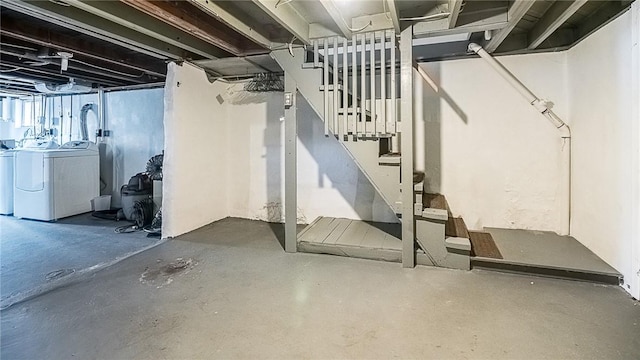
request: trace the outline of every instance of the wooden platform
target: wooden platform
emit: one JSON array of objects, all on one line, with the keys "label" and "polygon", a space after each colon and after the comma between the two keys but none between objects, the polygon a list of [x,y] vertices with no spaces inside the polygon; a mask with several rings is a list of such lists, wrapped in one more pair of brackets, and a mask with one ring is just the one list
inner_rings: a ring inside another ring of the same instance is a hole
[{"label": "wooden platform", "polygon": [[491,235],[502,258],[496,258],[477,256],[471,258],[472,268],[483,268],[493,270],[533,274],[545,276],[581,280],[618,285],[622,280],[622,275],[571,236],[561,236],[551,232],[507,229],[488,228],[484,230]]},{"label": "wooden platform", "polygon": [[[583,280],[602,283],[618,284],[621,280],[620,274],[571,237],[563,237],[550,233],[520,230],[486,229],[487,233],[492,236],[499,251],[504,258],[496,258],[477,256],[471,257],[472,268],[522,273],[561,278]],[[310,253],[325,254],[400,263],[402,258],[401,224],[379,223],[329,217],[319,217],[298,234],[298,251]],[[432,265],[431,259],[420,249],[416,248],[416,265]],[[453,224],[452,229],[459,231],[467,231],[461,222]]]},{"label": "wooden platform", "polygon": [[318,253],[395,262],[401,262],[401,255],[402,245],[400,224],[380,223],[329,217],[319,217],[298,235],[298,250],[303,252]]}]

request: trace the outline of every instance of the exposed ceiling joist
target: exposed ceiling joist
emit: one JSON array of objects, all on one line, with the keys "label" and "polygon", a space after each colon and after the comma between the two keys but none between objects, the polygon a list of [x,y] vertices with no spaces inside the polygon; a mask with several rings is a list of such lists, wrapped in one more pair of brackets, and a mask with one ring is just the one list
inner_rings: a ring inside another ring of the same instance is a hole
[{"label": "exposed ceiling joist", "polygon": [[0,80],[0,87],[4,90],[8,89],[24,91],[34,91],[34,84],[32,84],[18,83],[1,79]]},{"label": "exposed ceiling joist", "polygon": [[494,52],[513,30],[535,2],[528,0],[515,0],[509,9],[507,14],[508,18],[508,22],[507,26],[493,34],[491,39],[485,47],[485,50],[490,53]]},{"label": "exposed ceiling joist", "polygon": [[0,81],[2,81],[6,83],[16,83],[24,85],[32,85],[36,82],[35,81],[21,78],[10,75],[7,75],[3,73],[0,73]]},{"label": "exposed ceiling joist", "polygon": [[103,40],[107,41],[144,54],[162,59],[168,58],[173,59],[179,59],[193,57],[190,53],[178,47],[140,33],[134,30],[72,7],[58,5],[52,2],[44,1],[27,2],[16,0],[2,0],[2,6],[69,29]]},{"label": "exposed ceiling joist", "polygon": [[377,13],[379,14],[374,14],[357,17],[352,18],[351,22],[352,24],[352,28],[357,30],[362,29],[367,32],[385,30],[396,29],[388,13]]},{"label": "exposed ceiling joist", "polygon": [[266,53],[265,49],[249,41],[243,36],[232,31],[225,24],[215,21],[211,21],[211,17],[207,14],[199,11],[187,2],[173,2],[142,0],[121,0],[121,1],[138,10],[167,23],[183,31],[224,50],[236,56],[243,56],[247,54],[258,53]]},{"label": "exposed ceiling joist", "polygon": [[400,34],[401,30],[398,10],[395,3],[395,0],[382,0],[386,2],[386,8],[393,23],[394,31],[395,29],[396,34]]},{"label": "exposed ceiling joist", "polygon": [[450,35],[466,33],[482,32],[488,30],[497,30],[502,29],[510,23],[507,20],[508,17],[506,13],[496,15],[464,25],[449,29],[448,26],[449,22],[448,19],[443,19],[435,21],[423,22],[416,23],[414,26],[414,36],[417,38]]},{"label": "exposed ceiling joist", "polygon": [[0,83],[7,85],[12,85],[22,87],[33,88],[33,84],[35,84],[35,81],[26,81],[21,79],[20,81],[16,81],[12,79],[8,79],[0,77]]},{"label": "exposed ceiling joist", "polygon": [[624,0],[622,1],[609,1],[603,2],[601,7],[600,7],[582,23],[578,26],[575,32],[576,39],[574,41],[576,44],[611,21],[624,12],[628,10],[634,0]]},{"label": "exposed ceiling joist", "polygon": [[353,32],[349,27],[346,22],[344,18],[333,0],[319,0],[320,3],[327,12],[337,27],[340,31],[342,36],[346,38],[351,39]]},{"label": "exposed ceiling joist", "polygon": [[35,44],[44,47],[52,48],[73,53],[75,55],[80,55],[92,60],[112,65],[118,68],[127,69],[144,72],[150,75],[162,78],[165,78],[166,67],[161,61],[145,57],[144,60],[138,59],[140,55],[134,55],[119,59],[111,48],[106,48],[97,43],[80,39],[78,36],[68,36],[56,31],[50,31],[39,26],[34,26],[32,22],[21,21],[19,22],[14,19],[8,17],[3,13],[1,19],[0,35],[3,36]]},{"label": "exposed ceiling joist", "polygon": [[[141,77],[145,74],[131,74],[119,72],[107,69],[102,69],[96,66],[90,66],[86,64],[79,63],[72,58],[69,60],[68,69],[86,73],[133,83],[143,83],[147,82]],[[10,49],[4,45],[0,50],[0,54],[4,54],[16,57],[16,58],[45,63],[56,66],[57,68],[61,68],[61,60],[56,58],[45,58],[47,59],[40,58],[35,54],[31,54],[25,51],[18,51]],[[74,75],[65,75],[70,77],[74,77]],[[20,66],[26,66],[25,64]]]},{"label": "exposed ceiling joist", "polygon": [[528,45],[528,49],[535,49],[541,44],[563,24],[585,4],[587,3],[587,0],[576,0],[574,1],[556,1],[536,24],[529,34],[530,44]]},{"label": "exposed ceiling joist", "polygon": [[290,6],[286,4],[279,4],[279,1],[271,0],[252,0],[257,5],[267,14],[271,17],[283,27],[285,28],[299,40],[307,45],[311,45],[309,34],[309,23]]},{"label": "exposed ceiling joist", "polygon": [[75,7],[120,25],[125,26],[136,31],[169,44],[176,46],[203,57],[213,59],[229,56],[228,53],[215,46],[188,34],[162,21],[156,19],[146,14],[137,11],[133,11],[130,7],[122,3],[114,1],[91,1],[65,0],[65,2]]},{"label": "exposed ceiling joist", "polygon": [[449,13],[450,13],[448,17],[449,24],[448,28],[453,28],[456,26],[457,20],[461,10],[463,4],[463,0],[449,0]]},{"label": "exposed ceiling joist", "polygon": [[[12,67],[17,70],[10,72],[15,76],[40,82],[50,82],[61,83],[68,82],[70,78],[74,77],[67,74],[62,74],[57,70],[50,69],[46,67],[36,67],[23,64],[24,63],[14,62],[3,57],[0,60],[1,64]],[[104,85],[116,86],[128,84],[130,82],[117,81],[89,75],[83,75],[81,79],[91,82],[93,82]]]},{"label": "exposed ceiling joist", "polygon": [[254,42],[269,49],[272,47],[271,41],[253,29],[253,27],[248,25],[212,1],[206,0],[187,0],[196,6],[206,13],[219,20],[243,35]]}]

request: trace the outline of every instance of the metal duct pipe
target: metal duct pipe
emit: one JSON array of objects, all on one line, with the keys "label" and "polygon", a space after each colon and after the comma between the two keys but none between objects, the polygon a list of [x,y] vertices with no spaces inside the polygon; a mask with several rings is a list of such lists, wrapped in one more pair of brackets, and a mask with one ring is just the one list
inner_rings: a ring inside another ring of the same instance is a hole
[{"label": "metal duct pipe", "polygon": [[[93,103],[87,103],[81,108],[80,119],[80,127],[82,140],[87,141],[89,140],[88,132],[87,119],[87,113],[91,110],[98,115],[95,108],[95,104]],[[100,120],[98,117],[98,122],[100,122]],[[98,139],[96,137],[96,144]],[[100,123],[98,123],[98,126],[100,126]]]},{"label": "metal duct pipe", "polygon": [[499,62],[496,60],[479,45],[475,43],[470,43],[468,49],[476,53],[483,59],[533,106],[555,126],[560,131],[560,135],[563,140],[562,159],[563,165],[562,178],[561,182],[562,190],[566,195],[561,204],[562,227],[559,233],[561,235],[570,235],[571,201],[571,132],[569,126],[556,115],[551,109],[548,101],[541,99],[536,96],[510,72]]}]

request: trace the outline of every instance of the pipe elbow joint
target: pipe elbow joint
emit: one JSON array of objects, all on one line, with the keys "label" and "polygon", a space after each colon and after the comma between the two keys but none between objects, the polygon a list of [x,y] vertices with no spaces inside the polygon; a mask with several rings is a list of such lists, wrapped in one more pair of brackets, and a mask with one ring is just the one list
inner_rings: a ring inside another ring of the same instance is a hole
[{"label": "pipe elbow joint", "polygon": [[472,42],[473,43],[469,43],[468,48],[468,50],[474,52],[474,53],[478,53],[482,48],[481,46],[477,44]]},{"label": "pipe elbow joint", "polygon": [[561,134],[561,138],[566,139],[571,139],[571,130],[569,126],[565,123],[562,123],[564,124],[557,128],[559,130]]}]

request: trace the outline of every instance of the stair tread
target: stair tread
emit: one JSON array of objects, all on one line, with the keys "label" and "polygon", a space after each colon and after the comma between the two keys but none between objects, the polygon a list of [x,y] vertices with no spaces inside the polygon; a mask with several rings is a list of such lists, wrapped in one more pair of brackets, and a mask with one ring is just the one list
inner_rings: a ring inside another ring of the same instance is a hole
[{"label": "stair tread", "polygon": [[469,238],[471,242],[472,246],[472,256],[483,257],[488,258],[503,259],[502,255],[496,245],[491,234],[486,232],[473,231],[469,231]]},{"label": "stair tread", "polygon": [[380,155],[381,159],[382,157],[391,158],[396,158],[401,157],[401,154],[399,153],[386,153],[388,154],[384,154]]},{"label": "stair tread", "polygon": [[423,181],[425,176],[424,172],[415,172],[414,170],[413,177],[413,182],[414,184],[419,183]]},{"label": "stair tread", "polygon": [[423,193],[423,203],[426,208],[433,208],[437,209],[446,210],[450,215],[451,213],[448,204],[443,194]]},{"label": "stair tread", "polygon": [[466,225],[462,217],[453,218],[455,217],[449,217],[445,225],[445,236],[452,237],[465,238],[469,238],[469,233]]},{"label": "stair tread", "polygon": [[379,155],[378,162],[380,165],[399,166],[400,164],[401,159],[399,155],[399,154],[388,153],[388,154]]}]

